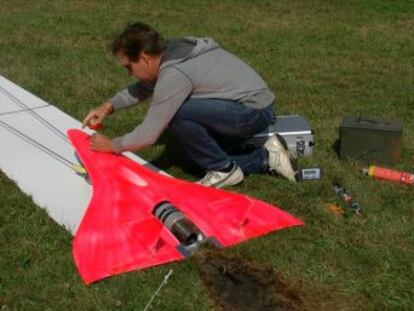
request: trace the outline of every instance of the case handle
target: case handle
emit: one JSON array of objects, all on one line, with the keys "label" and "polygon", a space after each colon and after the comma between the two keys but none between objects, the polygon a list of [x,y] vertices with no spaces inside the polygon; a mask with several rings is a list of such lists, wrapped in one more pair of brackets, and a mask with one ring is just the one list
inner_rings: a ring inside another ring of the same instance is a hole
[{"label": "case handle", "polygon": [[391,123],[389,122],[379,121],[371,119],[364,117],[359,116],[357,120],[357,122],[361,123],[366,122],[366,123],[379,124],[389,125]]}]

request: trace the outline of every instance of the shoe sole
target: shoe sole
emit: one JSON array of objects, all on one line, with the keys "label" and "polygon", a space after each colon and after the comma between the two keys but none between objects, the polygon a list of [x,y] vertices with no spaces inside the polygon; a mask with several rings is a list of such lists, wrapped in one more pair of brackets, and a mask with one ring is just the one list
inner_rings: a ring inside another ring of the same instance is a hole
[{"label": "shoe sole", "polygon": [[276,143],[283,154],[288,157],[290,163],[292,168],[293,175],[292,179],[282,175],[275,170],[273,169],[269,169],[269,170],[272,174],[273,175],[277,175],[282,176],[291,181],[296,182],[296,174],[298,163],[297,165],[297,160],[293,158],[288,149],[286,141],[281,135],[275,133]]},{"label": "shoe sole", "polygon": [[290,154],[288,146],[286,140],[283,138],[284,137],[278,134],[275,134],[275,135],[279,141],[281,143],[287,154],[291,163],[292,168],[295,173],[298,169],[298,160],[295,158]]}]

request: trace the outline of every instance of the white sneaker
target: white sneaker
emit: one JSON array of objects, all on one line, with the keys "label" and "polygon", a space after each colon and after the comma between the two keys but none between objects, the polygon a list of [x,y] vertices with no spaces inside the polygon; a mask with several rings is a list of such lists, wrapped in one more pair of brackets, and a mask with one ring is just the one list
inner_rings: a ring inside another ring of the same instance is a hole
[{"label": "white sneaker", "polygon": [[268,157],[269,155],[268,161],[269,171],[272,173],[277,173],[281,175],[291,181],[295,181],[295,172],[292,166],[292,161],[293,159],[289,153],[287,149],[282,143],[282,138],[278,135],[273,135],[268,138],[263,147],[268,151]]},{"label": "white sneaker", "polygon": [[195,183],[200,184],[205,186],[210,187],[220,188],[226,186],[232,186],[238,184],[243,181],[244,177],[243,171],[241,169],[237,164],[234,164],[232,170],[229,172],[214,171],[210,171],[199,181]]}]

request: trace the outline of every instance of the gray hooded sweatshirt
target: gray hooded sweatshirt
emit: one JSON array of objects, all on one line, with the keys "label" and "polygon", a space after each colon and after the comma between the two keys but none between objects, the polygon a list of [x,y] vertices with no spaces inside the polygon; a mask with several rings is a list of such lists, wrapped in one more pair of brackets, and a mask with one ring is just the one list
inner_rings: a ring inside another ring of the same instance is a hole
[{"label": "gray hooded sweatshirt", "polygon": [[152,95],[152,101],[143,122],[132,131],[113,140],[113,144],[117,152],[129,150],[137,150],[149,145],[154,144],[173,118],[185,100],[189,98],[211,98],[232,100],[255,109],[262,109],[273,103],[275,97],[261,77],[248,65],[238,58],[223,49],[211,38],[201,38],[188,37],[179,39],[168,39],[167,47],[162,56],[157,81],[151,85],[138,81],[127,88],[117,93],[110,101],[113,105],[114,111],[135,105],[141,102]]}]

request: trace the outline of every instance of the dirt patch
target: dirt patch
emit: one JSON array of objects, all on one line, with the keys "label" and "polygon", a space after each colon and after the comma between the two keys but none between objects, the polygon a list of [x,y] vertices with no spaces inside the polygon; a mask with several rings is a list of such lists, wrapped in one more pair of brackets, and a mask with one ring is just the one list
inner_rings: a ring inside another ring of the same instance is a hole
[{"label": "dirt patch", "polygon": [[216,251],[204,251],[194,255],[205,287],[217,310],[234,311],[294,311],[299,310],[303,311],[348,310],[360,310],[363,306],[356,296],[349,305],[350,300],[340,294],[331,288],[324,287],[307,284],[300,280],[291,280],[284,276],[273,268],[267,267],[239,258],[235,258]]},{"label": "dirt patch", "polygon": [[242,261],[215,253],[216,254],[203,254],[203,256],[198,257],[201,276],[209,294],[219,309],[229,311],[248,311],[252,310],[259,311],[271,311],[303,310],[302,306],[303,304],[299,294],[292,288],[288,284],[285,280],[272,269],[255,266],[254,264]]}]

